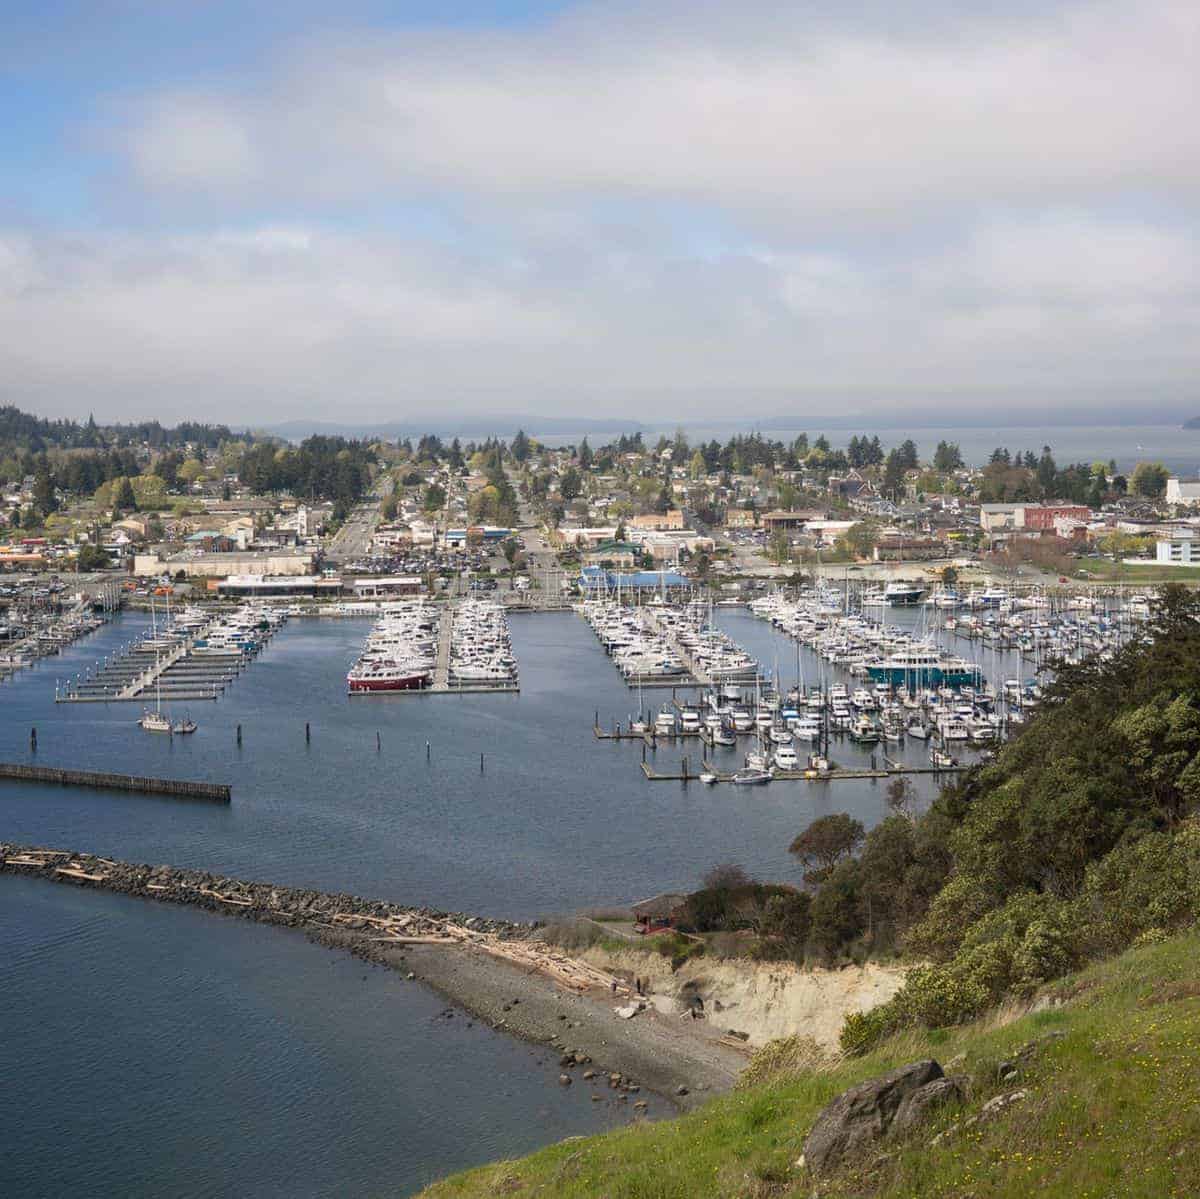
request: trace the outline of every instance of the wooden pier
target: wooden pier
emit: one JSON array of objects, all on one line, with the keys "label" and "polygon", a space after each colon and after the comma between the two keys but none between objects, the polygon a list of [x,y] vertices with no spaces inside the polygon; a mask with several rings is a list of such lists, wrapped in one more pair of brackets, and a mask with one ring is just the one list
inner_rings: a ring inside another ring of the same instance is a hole
[{"label": "wooden pier", "polygon": [[165,795],[227,803],[231,802],[231,787],[227,784],[218,784],[196,781],[154,778],[113,773],[94,772],[12,763],[0,763],[0,778],[15,781],[39,782],[57,785],[82,786],[101,789]]}]

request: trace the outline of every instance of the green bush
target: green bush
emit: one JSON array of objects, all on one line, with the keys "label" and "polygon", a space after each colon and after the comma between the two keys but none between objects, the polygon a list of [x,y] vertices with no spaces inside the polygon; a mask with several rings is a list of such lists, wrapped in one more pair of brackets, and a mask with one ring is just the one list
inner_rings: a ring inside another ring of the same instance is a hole
[{"label": "green bush", "polygon": [[857,1056],[867,1053],[881,1041],[900,1027],[899,1013],[893,1000],[866,1011],[848,1013],[844,1020],[839,1040],[842,1051],[848,1055]]}]

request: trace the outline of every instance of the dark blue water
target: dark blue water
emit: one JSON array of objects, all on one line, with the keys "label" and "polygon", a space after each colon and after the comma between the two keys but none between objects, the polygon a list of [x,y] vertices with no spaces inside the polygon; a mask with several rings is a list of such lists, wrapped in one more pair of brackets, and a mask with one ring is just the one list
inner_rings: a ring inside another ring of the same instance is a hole
[{"label": "dark blue water", "polygon": [[[636,744],[597,741],[591,724],[626,719],[637,703],[580,617],[564,612],[511,618],[523,689],[519,696],[346,697],[344,676],[371,622],[292,620],[218,702],[189,705],[201,729],[192,737],[168,739],[138,729],[138,704],[54,704],[54,683],[118,646],[145,622],[134,614],[0,687],[0,760],[29,760],[29,728],[38,727],[38,763],[231,782],[235,796],[229,807],[151,796],[0,783],[0,838],[415,903],[524,919],[693,885],[713,863],[733,860],[766,879],[797,878],[785,847],[814,816],[843,809],[872,825],[883,812],[883,787],[875,782],[779,783],[751,790],[644,781]],[[437,1174],[609,1124],[622,1114],[557,1088],[555,1069],[533,1050],[481,1029],[432,1020],[443,1004],[418,986],[280,932],[199,913],[7,878],[0,883],[0,943],[6,947],[0,996],[8,1081],[0,1091],[0,1139],[6,1191],[16,1194],[251,1194],[405,1193]],[[743,612],[720,616],[735,636],[789,681],[794,675],[795,644]],[[658,751],[659,767],[675,767],[684,752],[698,765],[700,746]],[[845,765],[866,757],[847,745],[834,753]],[[655,706],[670,692],[646,692]]]},{"label": "dark blue water", "polygon": [[590,1103],[587,1087],[558,1088],[557,1065],[543,1052],[463,1019],[438,1019],[444,1003],[396,974],[313,945],[298,934],[118,896],[83,892],[36,880],[8,878],[0,886],[0,1024],[4,1038],[5,1081],[0,1090],[0,1169],[8,1196],[331,1196],[408,1193],[445,1172],[623,1121],[616,1105]]},{"label": "dark blue water", "polygon": [[[65,676],[128,635],[136,616],[0,688],[0,758],[27,760],[29,726],[38,726],[40,763],[232,782],[235,798],[229,808],[156,797],[12,784],[0,784],[0,824],[9,840],[73,847],[131,860],[201,867],[245,877],[517,918],[541,916],[591,903],[625,903],[663,889],[693,885],[713,863],[733,859],[768,878],[797,877],[785,847],[809,820],[830,810],[847,810],[870,825],[882,812],[882,786],[869,783],[776,783],[753,792],[643,780],[637,744],[596,741],[591,728],[596,710],[605,726],[638,706],[586,624],[573,613],[514,616],[511,625],[521,672],[521,695],[346,697],[344,677],[370,622],[292,620],[219,702],[189,706],[201,729],[188,739],[147,735],[136,726],[137,704],[53,704],[54,675]],[[745,613],[729,612],[720,618],[769,668],[778,652],[782,677],[793,677],[794,644]],[[700,745],[658,750],[659,768],[676,769],[684,753],[698,769]],[[835,756],[847,764],[864,759],[849,745]],[[658,706],[670,693],[646,690],[644,702]]]}]

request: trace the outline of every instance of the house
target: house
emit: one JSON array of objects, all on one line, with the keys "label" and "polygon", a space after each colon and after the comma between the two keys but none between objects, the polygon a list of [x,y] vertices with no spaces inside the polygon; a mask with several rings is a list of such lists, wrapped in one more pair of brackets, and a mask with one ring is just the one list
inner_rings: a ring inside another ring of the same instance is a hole
[{"label": "house", "polygon": [[870,490],[866,480],[856,471],[852,469],[845,476],[830,476],[827,485],[829,494],[846,499],[854,499],[865,490]]}]

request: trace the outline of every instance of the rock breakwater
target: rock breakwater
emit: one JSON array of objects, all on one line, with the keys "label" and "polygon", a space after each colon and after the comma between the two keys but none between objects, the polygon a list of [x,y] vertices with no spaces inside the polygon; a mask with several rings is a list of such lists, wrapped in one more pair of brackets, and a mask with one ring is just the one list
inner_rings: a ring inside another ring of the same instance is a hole
[{"label": "rock breakwater", "polygon": [[323,933],[337,934],[328,940],[368,958],[383,960],[373,946],[484,940],[507,941],[528,938],[534,926],[462,914],[412,907],[340,893],[331,893],[245,880],[199,870],[119,861],[86,853],[0,842],[0,872],[33,875],[64,883],[204,909],[272,925],[305,930],[321,941]]}]

